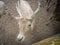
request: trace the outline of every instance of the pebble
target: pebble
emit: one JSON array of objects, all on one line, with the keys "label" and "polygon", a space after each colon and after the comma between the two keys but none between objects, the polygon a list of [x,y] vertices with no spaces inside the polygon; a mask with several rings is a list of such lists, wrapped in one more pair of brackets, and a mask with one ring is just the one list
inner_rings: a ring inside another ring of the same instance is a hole
[{"label": "pebble", "polygon": [[5,3],[2,1],[0,1],[0,15],[2,15],[4,13],[5,9]]}]

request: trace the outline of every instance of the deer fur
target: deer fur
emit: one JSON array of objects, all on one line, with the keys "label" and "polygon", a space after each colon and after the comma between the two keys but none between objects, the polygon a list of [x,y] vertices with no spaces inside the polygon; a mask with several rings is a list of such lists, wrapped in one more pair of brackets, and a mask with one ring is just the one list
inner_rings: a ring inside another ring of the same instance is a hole
[{"label": "deer fur", "polygon": [[38,0],[38,6],[36,10],[34,12],[28,2],[24,0],[18,0],[17,4],[16,5],[17,12],[19,13],[19,17],[13,17],[18,20],[20,20],[18,22],[19,26],[19,30],[20,28],[19,33],[17,37],[17,40],[24,41],[24,40],[26,36],[24,35],[30,34],[32,31],[34,26],[35,20],[34,18],[33,18],[38,11],[39,11],[40,7],[40,2]]}]

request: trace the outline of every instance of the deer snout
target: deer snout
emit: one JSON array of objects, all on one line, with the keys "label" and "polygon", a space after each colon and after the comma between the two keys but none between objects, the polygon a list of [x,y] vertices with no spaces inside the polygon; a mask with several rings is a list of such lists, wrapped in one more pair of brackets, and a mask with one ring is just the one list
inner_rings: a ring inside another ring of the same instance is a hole
[{"label": "deer snout", "polygon": [[25,37],[21,34],[20,33],[17,37],[17,41],[24,41]]}]

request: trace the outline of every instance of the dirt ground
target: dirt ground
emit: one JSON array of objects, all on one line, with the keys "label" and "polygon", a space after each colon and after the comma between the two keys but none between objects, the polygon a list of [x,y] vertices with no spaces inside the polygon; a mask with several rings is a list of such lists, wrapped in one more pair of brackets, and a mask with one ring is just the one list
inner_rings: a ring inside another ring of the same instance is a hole
[{"label": "dirt ground", "polygon": [[[56,34],[59,33],[59,27],[58,29],[59,24],[60,23],[53,20],[52,22],[50,19],[53,15],[51,12],[50,14],[43,8],[41,8],[41,9],[37,14],[35,18],[36,20],[34,30],[32,34],[30,34],[34,36],[33,37],[29,37],[30,39],[31,40],[21,43],[16,41],[16,37],[17,37],[19,31],[18,24],[17,25],[18,21],[12,17],[12,15],[17,16],[18,16],[18,14],[15,7],[17,2],[17,0],[2,0],[3,1],[5,2],[6,6],[6,12],[7,14],[2,15],[0,19],[0,45],[31,45],[31,44],[44,39]],[[36,8],[37,4],[36,5],[37,0],[33,1],[34,0],[28,0],[28,1],[31,5],[33,10],[37,9]],[[1,1],[1,0],[0,0],[0,1]]]}]

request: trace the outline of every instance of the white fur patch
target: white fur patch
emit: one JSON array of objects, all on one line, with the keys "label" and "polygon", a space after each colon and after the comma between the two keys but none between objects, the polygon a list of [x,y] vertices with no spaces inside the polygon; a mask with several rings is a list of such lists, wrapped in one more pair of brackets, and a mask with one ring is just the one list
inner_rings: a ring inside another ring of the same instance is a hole
[{"label": "white fur patch", "polygon": [[20,33],[17,37],[18,40],[23,39],[20,41],[24,41],[25,37],[25,36],[21,34]]}]

